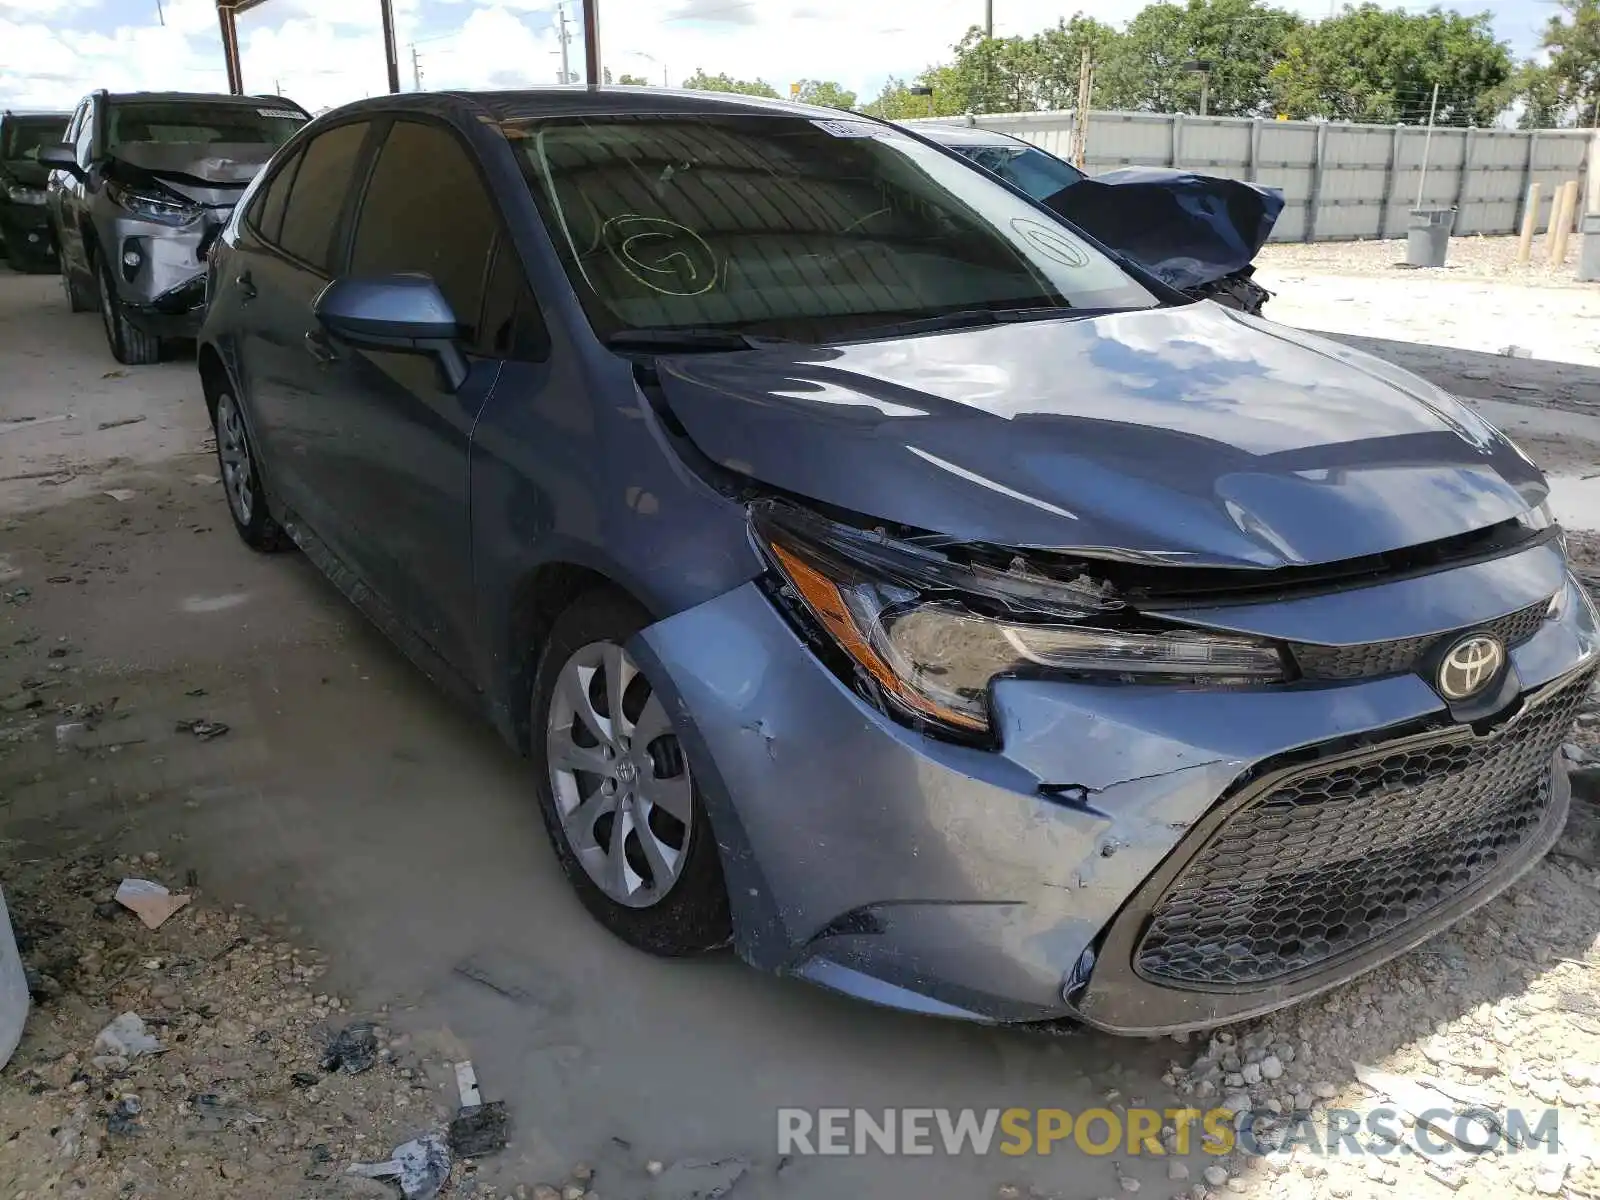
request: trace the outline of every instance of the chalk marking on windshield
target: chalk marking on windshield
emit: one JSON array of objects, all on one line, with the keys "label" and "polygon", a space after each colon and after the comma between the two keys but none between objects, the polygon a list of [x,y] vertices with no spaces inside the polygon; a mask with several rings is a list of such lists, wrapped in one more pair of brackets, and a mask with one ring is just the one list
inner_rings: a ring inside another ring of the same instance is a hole
[{"label": "chalk marking on windshield", "polygon": [[915,455],[946,471],[966,480],[1028,504],[1055,515],[1075,520],[1079,519],[1076,514],[1043,500],[1031,496],[940,458],[909,444],[905,448]]},{"label": "chalk marking on windshield", "polygon": [[[607,248],[616,262],[640,284],[662,295],[685,297],[702,295],[716,286],[718,273],[715,255],[708,244],[693,229],[666,218],[627,213],[608,218],[604,226],[607,235],[621,233],[620,242],[613,242],[610,236],[605,237]],[[648,243],[666,241],[675,244],[682,238],[688,238],[690,248],[703,252],[705,261],[697,263],[686,248],[671,248],[653,258],[645,257],[651,252]],[[680,259],[688,277],[688,283],[680,282],[681,270],[669,264]],[[624,226],[637,223],[648,227],[633,233],[623,233]],[[639,272],[670,278],[671,282],[656,282]],[[704,283],[699,283],[703,268],[709,266],[709,274]]]}]

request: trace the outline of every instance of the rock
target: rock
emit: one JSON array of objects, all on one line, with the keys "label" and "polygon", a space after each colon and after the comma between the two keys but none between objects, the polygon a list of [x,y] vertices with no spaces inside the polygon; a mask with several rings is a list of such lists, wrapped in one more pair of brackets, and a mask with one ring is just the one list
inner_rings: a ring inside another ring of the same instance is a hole
[{"label": "rock", "polygon": [[585,1190],[582,1186],[575,1184],[568,1184],[562,1189],[561,1196],[561,1200],[582,1200]]},{"label": "rock", "polygon": [[658,1177],[664,1170],[664,1164],[658,1160],[651,1160],[645,1163],[645,1172],[652,1177]]},{"label": "rock", "polygon": [[543,1183],[535,1185],[531,1192],[532,1200],[561,1200],[560,1192],[554,1187]]},{"label": "rock", "polygon": [[1246,1063],[1241,1072],[1242,1082],[1252,1086],[1261,1083],[1264,1074],[1259,1063]]},{"label": "rock", "polygon": [[996,1200],[1021,1200],[1022,1194],[1021,1189],[1013,1185],[1007,1184],[999,1187],[996,1192]]},{"label": "rock", "polygon": [[143,1019],[135,1012],[125,1012],[108,1024],[96,1037],[94,1049],[106,1056],[132,1060],[140,1055],[160,1052],[162,1047],[158,1040],[147,1033]]},{"label": "rock", "polygon": [[1283,1061],[1275,1054],[1269,1053],[1261,1062],[1259,1068],[1262,1078],[1271,1081],[1279,1079],[1284,1073]]},{"label": "rock", "polygon": [[1169,1163],[1168,1170],[1168,1180],[1179,1181],[1190,1178],[1190,1169],[1186,1164],[1180,1161],[1174,1160]]},{"label": "rock", "polygon": [[1201,1175],[1208,1186],[1219,1187],[1226,1185],[1228,1178],[1228,1173],[1225,1168],[1219,1165],[1214,1164],[1205,1168]]},{"label": "rock", "polygon": [[1582,747],[1575,743],[1569,742],[1562,745],[1563,756],[1569,761],[1580,765],[1589,762],[1589,756]]},{"label": "rock", "polygon": [[1251,1097],[1248,1092],[1240,1091],[1227,1094],[1219,1106],[1235,1114],[1251,1111],[1252,1105]]},{"label": "rock", "polygon": [[1313,1084],[1312,1091],[1316,1098],[1324,1100],[1332,1100],[1338,1096],[1338,1088],[1329,1081],[1319,1081]]},{"label": "rock", "polygon": [[1140,1190],[1141,1186],[1140,1182],[1136,1179],[1129,1177],[1119,1177],[1119,1187],[1123,1192],[1130,1193],[1136,1193]]},{"label": "rock", "polygon": [[1242,1176],[1232,1176],[1227,1180],[1227,1191],[1237,1194],[1245,1193],[1249,1188],[1249,1181]]},{"label": "rock", "polygon": [[586,1183],[592,1179],[594,1174],[593,1168],[586,1163],[579,1162],[570,1170],[570,1178],[576,1181]]},{"label": "rock", "polygon": [[1241,1072],[1235,1071],[1227,1074],[1224,1078],[1224,1082],[1226,1086],[1236,1089],[1244,1087],[1247,1081],[1245,1075]]}]

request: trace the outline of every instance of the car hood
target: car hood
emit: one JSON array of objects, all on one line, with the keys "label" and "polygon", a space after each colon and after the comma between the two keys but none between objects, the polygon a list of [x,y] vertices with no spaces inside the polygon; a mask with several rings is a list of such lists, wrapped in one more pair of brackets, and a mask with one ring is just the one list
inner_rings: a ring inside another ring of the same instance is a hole
[{"label": "car hood", "polygon": [[670,357],[657,362],[663,396],[693,441],[714,462],[774,487],[874,518],[968,540],[1026,548],[1050,548],[1139,561],[1268,568],[1332,562],[1388,551],[1480,529],[1520,514],[1544,500],[1548,487],[1536,467],[1509,440],[1442,391],[1395,366],[1338,344],[1204,303],[1001,326],[837,346],[774,346],[746,352]]},{"label": "car hood", "polygon": [[254,143],[186,143],[130,142],[116,147],[111,154],[120,164],[143,171],[183,190],[185,185],[214,189],[220,187],[242,188],[249,183],[271,157],[277,147],[268,144]]}]

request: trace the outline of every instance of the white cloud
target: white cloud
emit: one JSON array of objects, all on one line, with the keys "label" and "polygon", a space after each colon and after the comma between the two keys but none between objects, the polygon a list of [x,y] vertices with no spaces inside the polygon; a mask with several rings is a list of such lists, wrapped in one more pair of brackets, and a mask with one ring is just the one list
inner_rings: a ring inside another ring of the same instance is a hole
[{"label": "white cloud", "polygon": [[86,9],[96,7],[99,0],[0,0],[0,19],[54,15],[77,9]]}]

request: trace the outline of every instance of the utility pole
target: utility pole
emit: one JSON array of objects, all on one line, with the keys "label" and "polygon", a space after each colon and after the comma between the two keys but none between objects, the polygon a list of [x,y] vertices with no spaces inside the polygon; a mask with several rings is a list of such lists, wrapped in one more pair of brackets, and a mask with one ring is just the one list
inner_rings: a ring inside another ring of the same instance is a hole
[{"label": "utility pole", "polygon": [[559,23],[559,39],[561,59],[561,72],[559,82],[563,84],[574,82],[574,78],[570,72],[569,65],[568,47],[572,36],[568,31],[566,14],[564,5],[558,7]]},{"label": "utility pole", "polygon": [[1082,52],[1080,63],[1080,74],[1076,107],[1074,114],[1072,157],[1073,164],[1081,170],[1085,170],[1088,134],[1092,96],[1093,65],[1090,51],[1086,46]]},{"label": "utility pole", "polygon": [[390,94],[397,94],[401,91],[392,0],[379,0],[381,21],[384,42],[387,72],[387,81]]},{"label": "utility pole", "polygon": [[993,0],[985,0],[985,23],[986,37],[991,40],[994,36]]},{"label": "utility pole", "polygon": [[413,73],[414,90],[420,92],[422,88],[422,71],[416,43],[412,41],[410,49]]}]

